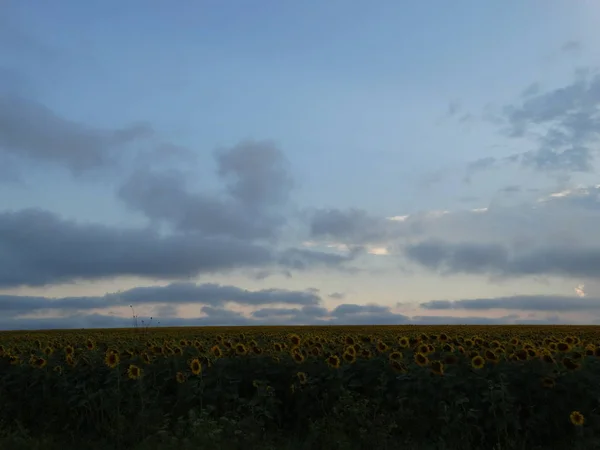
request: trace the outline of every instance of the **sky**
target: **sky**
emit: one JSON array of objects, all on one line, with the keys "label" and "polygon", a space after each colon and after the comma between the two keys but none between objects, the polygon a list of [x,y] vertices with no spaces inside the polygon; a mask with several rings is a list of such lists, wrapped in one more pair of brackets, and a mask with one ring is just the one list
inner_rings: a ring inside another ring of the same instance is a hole
[{"label": "sky", "polygon": [[540,0],[399,2],[395,1],[178,1],[79,2],[72,0],[5,0],[0,3],[0,329],[120,327],[147,326],[363,324],[600,324],[600,30],[600,4],[596,0],[565,2]]}]

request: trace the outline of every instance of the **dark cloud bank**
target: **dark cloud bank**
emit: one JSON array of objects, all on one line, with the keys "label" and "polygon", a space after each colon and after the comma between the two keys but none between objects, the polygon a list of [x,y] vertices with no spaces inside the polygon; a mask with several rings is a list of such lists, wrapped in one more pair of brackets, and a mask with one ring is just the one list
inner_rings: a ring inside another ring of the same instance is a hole
[{"label": "dark cloud bank", "polygon": [[[430,316],[409,316],[393,312],[390,307],[373,304],[361,305],[344,303],[330,310],[322,306],[322,300],[315,290],[295,291],[281,289],[245,290],[236,287],[209,283],[203,284],[179,282],[164,286],[138,287],[122,292],[93,297],[76,297],[54,298],[28,296],[0,295],[0,329],[96,328],[101,327],[133,327],[133,319],[114,315],[111,309],[131,306],[139,317],[138,324],[142,326],[224,326],[247,325],[366,325],[441,324],[562,323],[559,317],[552,316],[534,319],[512,314],[497,318],[480,317]],[[584,310],[584,303],[579,299],[541,297],[527,298],[510,298],[465,300],[456,302],[434,301],[420,305],[425,310],[471,309],[484,310],[498,308],[510,310],[546,312],[567,311],[566,305],[572,302]],[[196,306],[199,316],[194,318],[178,318],[176,309],[178,305]],[[255,309],[248,316],[236,311],[232,305],[250,306]],[[600,309],[600,300],[592,300],[590,310]],[[150,309],[151,313],[139,313]],[[38,319],[32,315],[45,316]]]}]

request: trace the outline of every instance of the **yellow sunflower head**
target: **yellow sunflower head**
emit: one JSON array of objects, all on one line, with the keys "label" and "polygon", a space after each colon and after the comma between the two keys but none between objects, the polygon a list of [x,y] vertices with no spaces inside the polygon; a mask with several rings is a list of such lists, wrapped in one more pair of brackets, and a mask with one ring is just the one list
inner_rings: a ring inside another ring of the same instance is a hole
[{"label": "yellow sunflower head", "polygon": [[195,375],[199,375],[201,373],[202,369],[201,363],[200,362],[198,358],[194,358],[190,363],[190,368],[191,372]]},{"label": "yellow sunflower head", "polygon": [[422,366],[426,366],[429,362],[428,358],[422,353],[419,352],[414,355],[414,359],[417,365]]},{"label": "yellow sunflower head", "polygon": [[135,365],[131,364],[128,368],[127,370],[127,374],[130,379],[135,380],[141,378],[143,372],[141,368]]},{"label": "yellow sunflower head", "polygon": [[471,366],[475,369],[479,369],[483,368],[485,364],[485,360],[482,356],[478,355],[475,355],[471,360]]},{"label": "yellow sunflower head", "polygon": [[583,414],[578,411],[572,411],[569,417],[572,424],[576,426],[581,426],[583,425],[585,421],[585,416],[584,418]]},{"label": "yellow sunflower head", "polygon": [[107,351],[105,355],[104,361],[106,365],[110,368],[114,368],[119,364],[120,360],[119,354],[115,352],[111,351]]},{"label": "yellow sunflower head", "polygon": [[327,364],[331,367],[336,369],[340,367],[340,358],[336,355],[332,355],[327,358]]}]

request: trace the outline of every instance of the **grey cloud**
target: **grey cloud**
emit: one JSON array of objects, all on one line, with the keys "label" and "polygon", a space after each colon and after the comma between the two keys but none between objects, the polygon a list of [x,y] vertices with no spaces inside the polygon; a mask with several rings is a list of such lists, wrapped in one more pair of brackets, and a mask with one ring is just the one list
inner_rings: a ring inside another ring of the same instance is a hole
[{"label": "grey cloud", "polygon": [[338,300],[341,299],[345,298],[345,294],[343,293],[337,292],[333,292],[328,295],[329,298],[338,299]]},{"label": "grey cloud", "polygon": [[11,287],[23,285],[39,286],[83,279],[91,280],[121,276],[137,276],[149,278],[184,279],[204,273],[224,272],[229,270],[277,266],[287,269],[306,270],[318,267],[340,268],[353,259],[354,255],[342,256],[291,248],[280,251],[263,246],[238,240],[215,237],[208,238],[197,233],[162,235],[152,228],[134,229],[123,229],[93,224],[84,224],[62,219],[52,213],[35,209],[27,209],[15,212],[0,212],[0,287]]},{"label": "grey cloud", "polygon": [[357,209],[342,210],[338,209],[318,209],[311,212],[310,217],[310,235],[313,239],[334,241],[356,246],[358,253],[360,247],[367,244],[376,245],[385,245],[392,240],[417,233],[421,231],[421,222],[416,216],[404,223],[390,220],[384,217],[376,217],[363,210]]},{"label": "grey cloud", "polygon": [[0,287],[24,285],[38,286],[81,279],[95,279],[119,276],[131,276],[177,278],[185,278],[204,273],[211,273],[243,267],[265,265],[271,263],[274,257],[271,251],[263,247],[235,240],[209,239],[194,234],[162,236],[152,229],[117,229],[101,225],[85,224],[62,220],[50,212],[30,209],[17,212],[0,212]]},{"label": "grey cloud", "polygon": [[341,304],[336,307],[332,312],[333,315],[338,316],[345,316],[359,314],[384,314],[390,312],[390,308],[385,306],[375,305],[370,304],[368,305],[346,304]]},{"label": "grey cloud", "polygon": [[459,113],[461,109],[461,104],[457,101],[451,101],[448,105],[446,116],[450,117],[454,116]]},{"label": "grey cloud", "polygon": [[360,248],[353,249],[349,254],[343,255],[332,253],[327,253],[313,250],[292,248],[286,250],[281,253],[278,259],[279,264],[290,269],[303,270],[313,267],[338,267],[346,271],[356,271],[356,269],[343,265],[352,261],[364,251]]},{"label": "grey cloud", "polygon": [[156,222],[170,224],[177,230],[185,232],[197,231],[207,236],[230,236],[242,239],[253,239],[271,237],[274,231],[273,224],[259,216],[245,213],[234,201],[200,193],[194,193],[189,191],[185,180],[178,171],[155,173],[147,171],[137,171],[120,188],[118,194],[130,209],[141,212],[146,216]]},{"label": "grey cloud", "polygon": [[320,303],[320,298],[316,293],[308,291],[293,291],[282,289],[266,289],[255,291],[244,290],[233,286],[226,286],[210,283],[200,284],[182,282],[172,283],[163,287],[137,287],[118,294],[111,294],[110,298],[118,297],[126,304],[132,303],[161,302],[188,303],[208,303],[214,305],[224,302],[233,302],[248,305],[257,305],[275,303],[314,305]]},{"label": "grey cloud", "polygon": [[32,159],[59,163],[65,165],[74,173],[114,164],[120,150],[126,145],[138,139],[151,136],[153,132],[149,125],[139,124],[120,129],[106,130],[93,129],[81,124],[61,117],[43,105],[16,95],[0,95],[0,150],[16,155]]},{"label": "grey cloud", "polygon": [[500,192],[507,194],[511,194],[518,193],[522,191],[522,187],[518,185],[510,185],[509,186],[505,186],[505,187],[500,189]]},{"label": "grey cloud", "polygon": [[377,218],[370,216],[365,210],[354,209],[346,210],[331,209],[327,210],[316,210],[313,215],[310,225],[310,236],[316,238],[335,239],[341,239],[359,244],[380,239],[387,234],[389,226],[385,218]]},{"label": "grey cloud", "polygon": [[[467,180],[476,172],[488,170],[501,164],[517,164],[542,172],[591,172],[598,149],[600,134],[600,75],[590,70],[581,70],[576,72],[575,80],[569,85],[543,92],[538,84],[533,84],[524,91],[518,103],[504,106],[501,113],[500,121],[502,125],[501,132],[511,138],[529,138],[535,145],[535,149],[501,158],[490,157],[481,159],[467,165]],[[570,42],[565,48],[574,49],[576,45]],[[497,123],[497,117],[492,122]]]},{"label": "grey cloud", "polygon": [[437,310],[451,309],[466,310],[487,310],[496,309],[526,311],[572,312],[591,311],[595,311],[600,310],[600,298],[585,298],[566,296],[532,295],[516,295],[518,296],[487,298],[466,299],[453,301],[443,300],[437,300],[421,303],[420,307],[424,309]]},{"label": "grey cloud", "polygon": [[541,90],[541,86],[539,82],[534,82],[524,89],[522,93],[521,92],[521,97],[530,97],[538,94]]},{"label": "grey cloud", "polygon": [[570,40],[566,42],[561,46],[561,51],[567,53],[576,53],[581,51],[582,50],[582,46],[581,42],[574,40]]},{"label": "grey cloud", "polygon": [[279,229],[287,221],[278,209],[285,205],[293,184],[285,159],[281,151],[270,142],[245,141],[233,147],[216,151],[218,174],[227,183],[225,192],[220,195],[212,195],[190,191],[184,176],[180,170],[162,171],[158,172],[145,169],[136,170],[118,190],[118,195],[129,208],[142,213],[155,222],[166,223],[183,232],[198,231],[206,235],[217,236],[230,236],[242,239],[266,239],[275,238]]},{"label": "grey cloud", "polygon": [[478,172],[491,169],[496,167],[498,162],[497,158],[491,157],[483,157],[468,164],[466,169],[466,173],[463,182],[470,183],[472,176]]},{"label": "grey cloud", "polygon": [[300,310],[296,308],[265,308],[254,311],[252,314],[253,317],[258,318],[270,317],[277,316],[275,317],[284,316],[289,316],[299,314]]},{"label": "grey cloud", "polygon": [[280,205],[286,202],[294,185],[284,154],[272,142],[264,141],[244,141],[230,148],[219,149],[215,153],[218,165],[218,174],[225,179],[229,178],[231,182],[228,186],[228,192],[241,204],[253,209],[260,209],[266,206]]},{"label": "grey cloud", "polygon": [[544,199],[549,206],[556,208],[579,208],[585,210],[600,211],[600,185],[595,186],[581,187],[580,188],[569,190],[568,195],[558,196],[554,196]]},{"label": "grey cloud", "polygon": [[497,244],[463,243],[451,243],[438,240],[430,240],[416,244],[412,244],[405,247],[405,254],[408,259],[430,269],[446,275],[455,273],[478,274],[487,274],[500,276],[515,277],[530,275],[552,275],[596,278],[600,276],[600,248],[593,248],[585,247],[579,248],[555,246],[534,247],[520,251],[511,251],[505,246]]},{"label": "grey cloud", "polygon": [[[102,314],[81,314],[65,317],[39,318],[20,318],[0,319],[0,329],[5,330],[40,330],[55,329],[128,328],[132,328],[132,319]],[[192,318],[169,317],[147,323],[148,328],[194,326],[192,327],[205,326],[235,326],[256,325],[253,321],[243,316],[234,314],[225,316],[220,316],[216,310],[216,316],[207,316]]]},{"label": "grey cloud", "polygon": [[420,325],[492,325],[511,324],[515,323],[516,316],[511,315],[498,318],[482,317],[466,317],[444,316],[416,316],[412,318],[412,323]]},{"label": "grey cloud", "polygon": [[[255,306],[271,304],[279,304],[302,305],[312,308],[320,304],[321,298],[314,293],[303,291],[292,291],[284,289],[266,289],[254,291],[248,291],[237,287],[209,283],[203,284],[187,283],[183,282],[160,286],[138,287],[117,293],[112,293],[101,296],[50,298],[37,296],[0,295],[0,311],[6,315],[27,314],[42,311],[40,310],[67,312],[112,308],[121,306],[163,304],[167,305],[200,304],[212,308],[218,308],[227,303]],[[313,308],[306,311],[314,311]]]}]

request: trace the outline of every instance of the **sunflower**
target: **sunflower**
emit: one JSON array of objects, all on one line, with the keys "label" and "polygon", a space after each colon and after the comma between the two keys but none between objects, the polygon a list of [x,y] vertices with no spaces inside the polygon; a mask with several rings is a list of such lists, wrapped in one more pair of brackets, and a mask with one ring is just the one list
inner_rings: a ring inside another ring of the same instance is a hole
[{"label": "sunflower", "polygon": [[43,351],[43,353],[47,356],[51,356],[53,354],[54,350],[51,346],[46,346]]},{"label": "sunflower", "polygon": [[120,360],[119,354],[115,352],[111,351],[107,351],[105,355],[104,361],[106,365],[110,368],[114,368],[119,364]]},{"label": "sunflower", "polygon": [[331,367],[336,369],[340,367],[340,358],[336,355],[332,355],[327,358],[327,364]]},{"label": "sunflower", "polygon": [[347,346],[351,346],[355,344],[355,339],[351,336],[347,336],[344,338],[344,342]]},{"label": "sunflower", "polygon": [[293,359],[296,363],[302,363],[304,360],[305,359],[303,354],[300,352],[292,352],[291,355]]},{"label": "sunflower", "polygon": [[571,346],[569,343],[565,342],[560,342],[556,345],[556,349],[561,352],[565,353],[570,351],[572,347]]},{"label": "sunflower", "polygon": [[76,361],[73,356],[69,355],[65,358],[65,360],[66,364],[71,367],[73,367],[76,365]]},{"label": "sunflower", "polygon": [[241,356],[246,355],[247,351],[246,347],[242,343],[238,343],[237,345],[236,343],[235,350],[236,354]]},{"label": "sunflower", "polygon": [[133,380],[137,380],[137,379],[141,378],[143,372],[141,368],[133,364],[128,366],[127,373],[128,377]]},{"label": "sunflower", "polygon": [[428,365],[429,361],[427,357],[422,353],[417,353],[414,355],[414,359],[417,365],[418,364],[420,366],[424,366]]},{"label": "sunflower", "polygon": [[35,358],[33,362],[33,366],[37,368],[44,368],[47,364],[47,363],[46,359],[39,357],[41,358]]},{"label": "sunflower", "polygon": [[355,353],[351,353],[346,351],[346,352],[343,353],[343,357],[342,355],[344,361],[351,364],[355,362],[356,360],[356,355]]},{"label": "sunflower", "polygon": [[389,359],[392,360],[402,360],[403,358],[403,353],[402,353],[398,351],[394,351],[389,354]]},{"label": "sunflower", "polygon": [[194,375],[198,375],[200,374],[202,370],[202,366],[199,360],[200,359],[194,358],[190,363],[190,367],[191,371]]},{"label": "sunflower", "polygon": [[273,345],[275,352],[281,352],[283,348],[282,344],[278,342],[275,342]]},{"label": "sunflower", "polygon": [[583,425],[585,421],[585,416],[584,418],[583,414],[578,411],[572,411],[569,417],[572,424],[576,426],[581,426]]},{"label": "sunflower", "polygon": [[66,355],[73,355],[75,351],[73,346],[67,345],[64,349]]},{"label": "sunflower", "polygon": [[302,372],[297,372],[297,374],[296,374],[300,384],[303,385],[307,383],[307,377],[306,373]]},{"label": "sunflower", "polygon": [[426,355],[428,352],[429,354],[429,346],[426,344],[422,344],[417,348],[417,352]]},{"label": "sunflower", "polygon": [[90,350],[94,350],[95,348],[95,344],[93,340],[89,339],[87,339],[86,344],[87,349]]},{"label": "sunflower", "polygon": [[350,353],[354,355],[356,355],[356,350],[354,346],[348,346],[345,350],[345,352]]},{"label": "sunflower", "polygon": [[432,361],[430,365],[431,370],[434,374],[442,376],[444,372],[444,366],[442,362],[440,361]]},{"label": "sunflower", "polygon": [[21,363],[21,359],[17,356],[15,355],[11,355],[9,358],[10,364],[13,365],[18,365]]},{"label": "sunflower", "polygon": [[475,369],[479,369],[483,368],[485,364],[485,360],[482,356],[478,355],[477,355],[473,357],[471,361],[471,366]]},{"label": "sunflower", "polygon": [[291,334],[289,337],[291,343],[295,346],[299,346],[301,341],[300,337],[296,334]]},{"label": "sunflower", "polygon": [[402,348],[405,348],[409,347],[410,343],[409,338],[405,337],[401,337],[398,341],[398,345]]},{"label": "sunflower", "polygon": [[221,349],[218,345],[213,345],[215,346],[211,347],[210,351],[214,357],[219,358],[221,357],[223,353]]},{"label": "sunflower", "polygon": [[382,353],[386,352],[387,351],[389,347],[388,346],[385,342],[381,341],[378,341],[377,344],[377,350]]},{"label": "sunflower", "polygon": [[63,369],[62,366],[58,365],[54,367],[53,366],[53,371],[59,374],[62,374],[63,373]]},{"label": "sunflower", "polygon": [[369,359],[372,357],[372,354],[370,350],[366,349],[364,349],[363,351],[362,349],[361,356],[362,358]]}]

